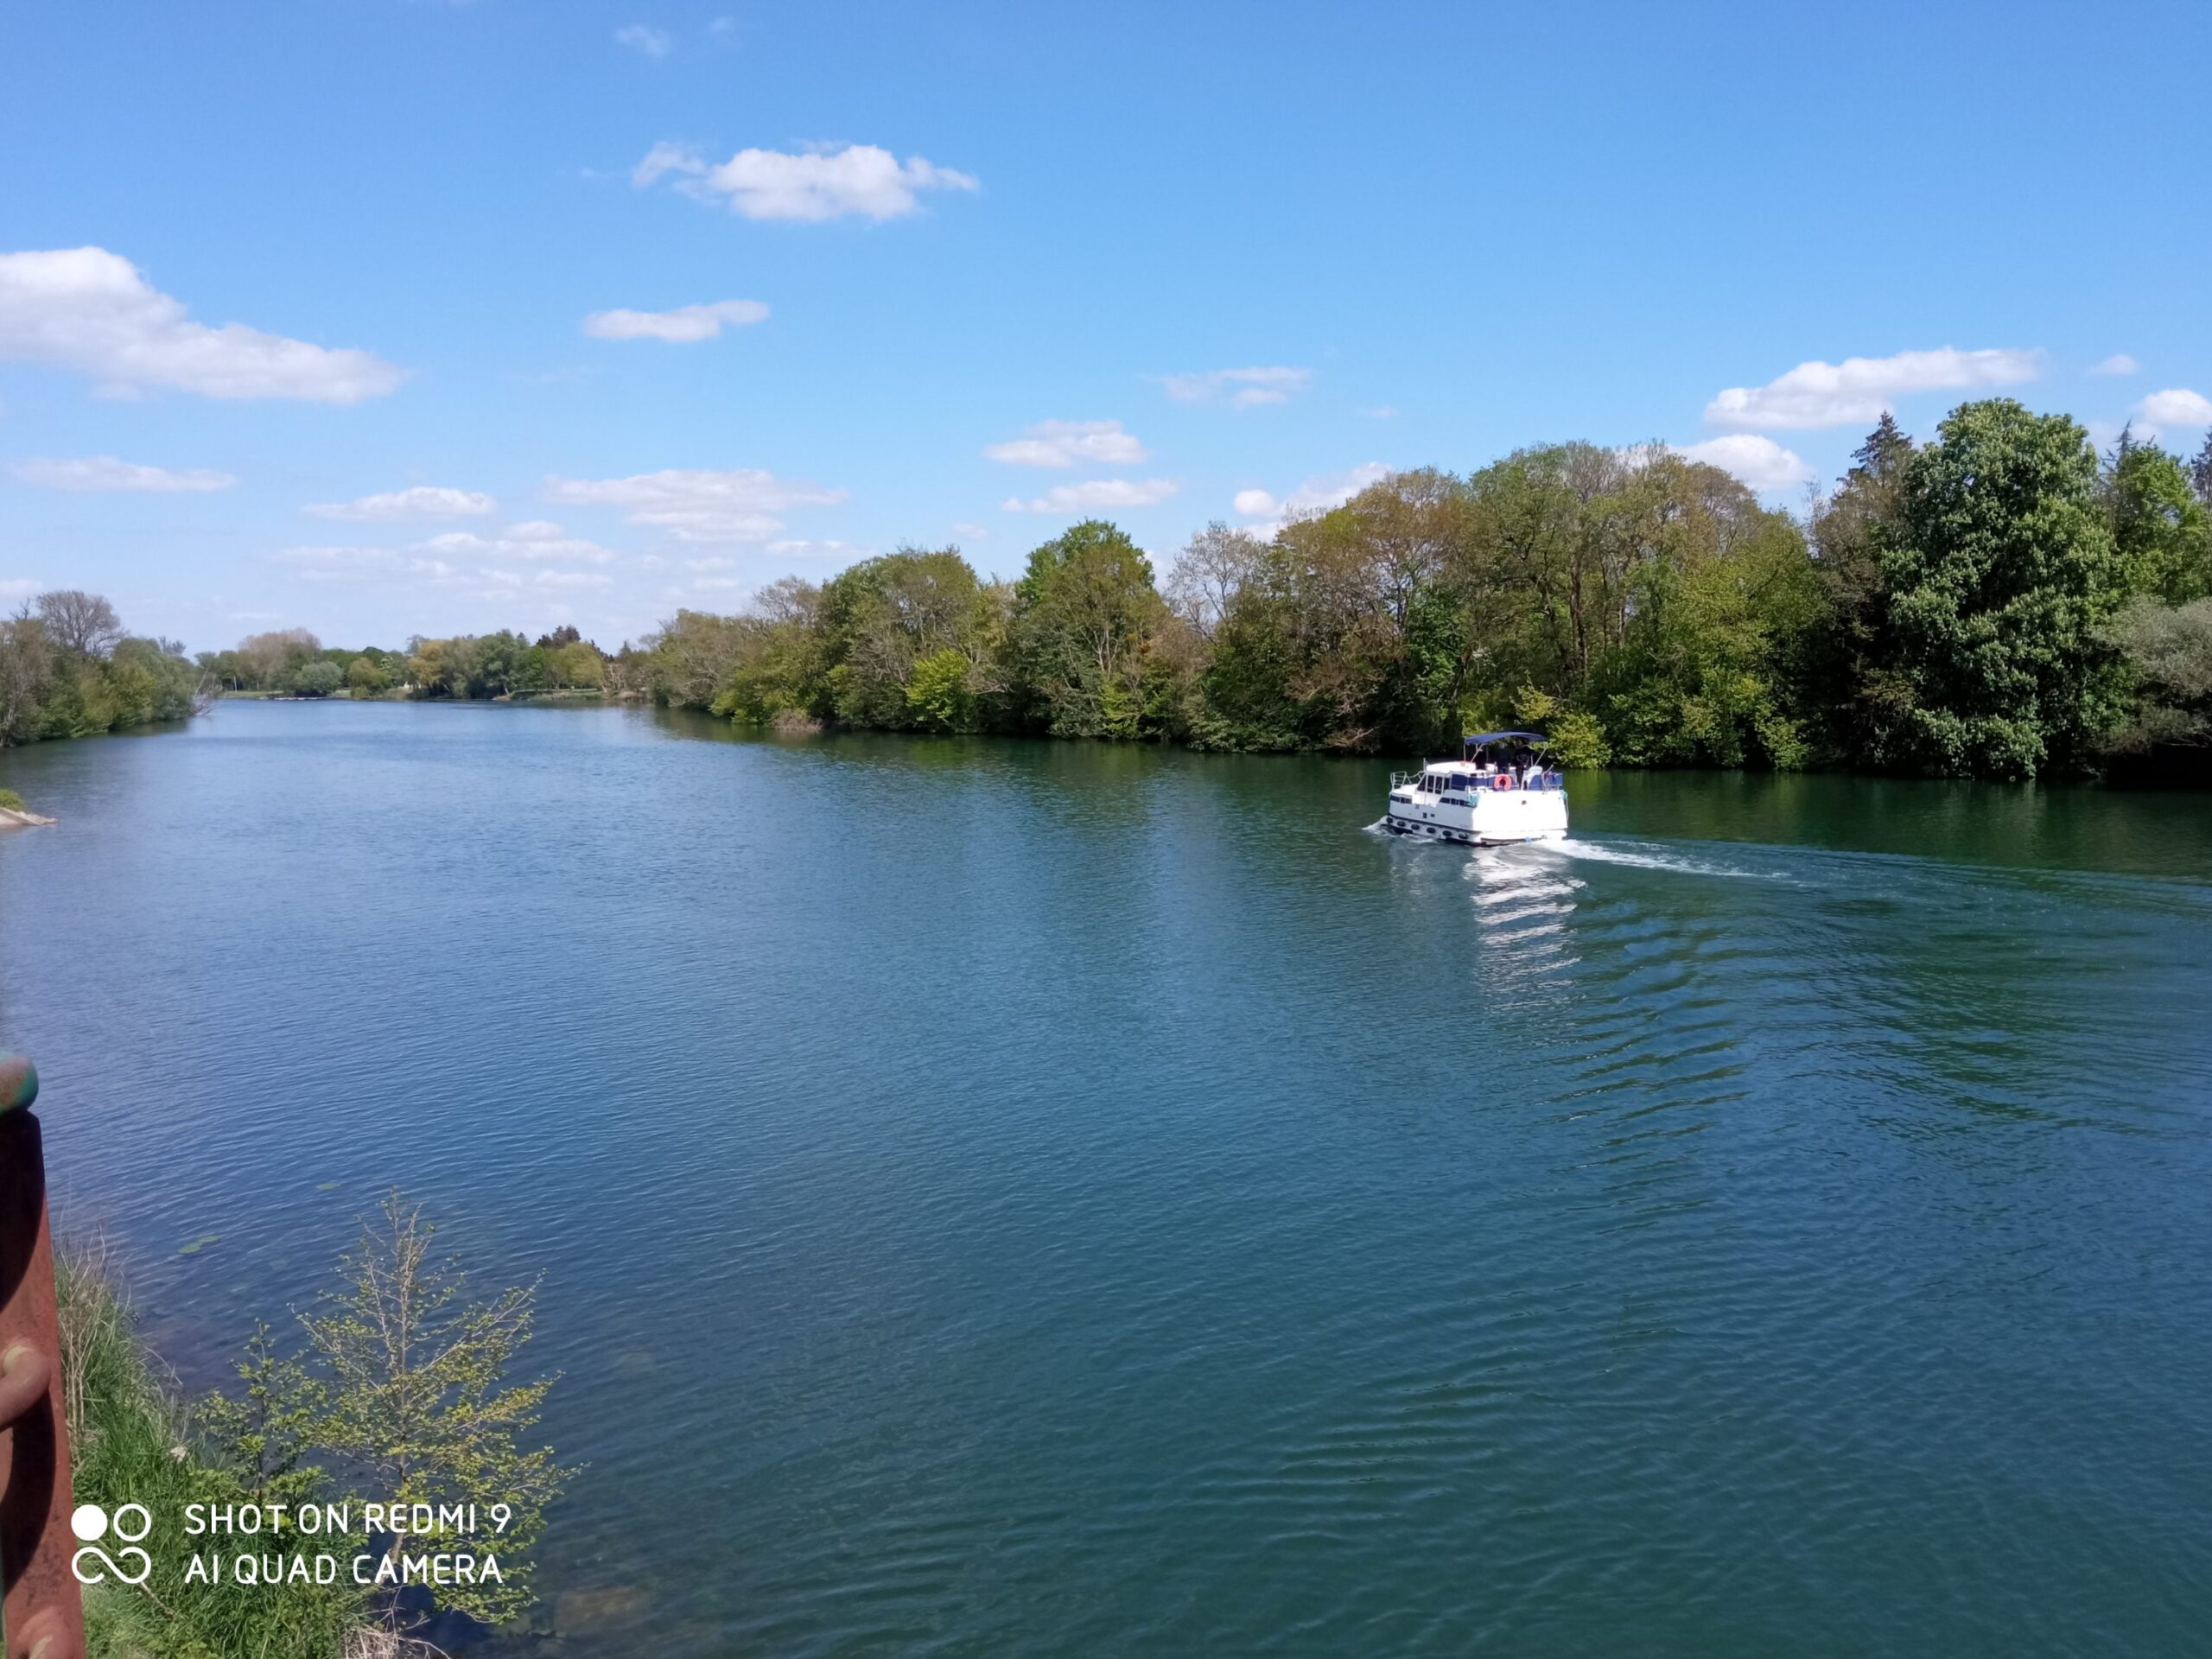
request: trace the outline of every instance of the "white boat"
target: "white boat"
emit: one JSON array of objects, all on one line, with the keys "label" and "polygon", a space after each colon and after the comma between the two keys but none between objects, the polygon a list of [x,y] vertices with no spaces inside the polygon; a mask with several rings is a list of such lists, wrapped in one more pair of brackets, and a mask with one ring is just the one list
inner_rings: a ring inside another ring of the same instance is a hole
[{"label": "white boat", "polygon": [[1459,758],[1431,760],[1418,772],[1393,772],[1384,824],[1394,833],[1478,846],[1563,839],[1567,832],[1567,794],[1560,774],[1545,762],[1548,739],[1538,733],[1506,731],[1465,735]]}]

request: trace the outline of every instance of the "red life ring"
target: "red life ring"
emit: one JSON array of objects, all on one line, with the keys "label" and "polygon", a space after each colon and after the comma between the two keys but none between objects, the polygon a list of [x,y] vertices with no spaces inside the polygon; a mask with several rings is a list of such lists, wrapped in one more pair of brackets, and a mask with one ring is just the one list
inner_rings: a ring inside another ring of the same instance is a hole
[{"label": "red life ring", "polygon": [[1512,786],[1512,779],[1510,774],[1501,770],[1494,776],[1492,786],[1494,790],[1500,791],[1510,790]]}]

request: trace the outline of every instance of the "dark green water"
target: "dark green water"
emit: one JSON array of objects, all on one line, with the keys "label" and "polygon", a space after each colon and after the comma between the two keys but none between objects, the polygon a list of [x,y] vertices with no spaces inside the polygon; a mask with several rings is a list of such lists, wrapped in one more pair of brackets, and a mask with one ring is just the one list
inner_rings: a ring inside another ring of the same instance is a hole
[{"label": "dark green water", "polygon": [[1372,836],[1388,766],[1213,758],[1069,745],[865,739],[783,744],[619,710],[229,704],[188,731],[0,755],[0,777],[63,823],[0,839],[0,1034],[35,1055],[64,1220],[117,1235],[157,1338],[195,1382],[264,1314],[306,1294],[385,1183],[427,1198],[489,1280],[544,1274],[540,1359],[563,1370],[549,1431],[586,1469],[555,1520],[545,1562],[563,1654],[2162,1655],[2202,1650],[2212,1620],[2212,822],[2206,798],[1700,775],[1577,779],[1569,848],[1477,854]]}]

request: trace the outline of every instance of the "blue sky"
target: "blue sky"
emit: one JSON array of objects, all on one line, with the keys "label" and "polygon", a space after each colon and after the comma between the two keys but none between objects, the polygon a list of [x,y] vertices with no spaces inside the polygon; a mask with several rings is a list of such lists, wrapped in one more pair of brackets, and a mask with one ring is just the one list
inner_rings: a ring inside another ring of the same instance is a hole
[{"label": "blue sky", "polygon": [[1161,562],[1210,518],[1262,524],[1389,466],[1472,467],[1537,440],[1696,445],[1788,505],[1834,474],[1885,404],[1922,434],[1959,399],[1998,389],[2112,432],[2130,417],[2193,451],[2212,412],[2209,9],[1115,6],[1084,8],[293,0],[287,3],[12,5],[0,20],[0,601],[59,584],[107,592],[131,626],[207,648],[295,623],[346,644],[571,620],[610,647],[683,605],[726,610],[778,574],[825,575],[868,550],[957,541],[984,572],[1015,573],[1028,548],[1078,517],[1114,517]]}]

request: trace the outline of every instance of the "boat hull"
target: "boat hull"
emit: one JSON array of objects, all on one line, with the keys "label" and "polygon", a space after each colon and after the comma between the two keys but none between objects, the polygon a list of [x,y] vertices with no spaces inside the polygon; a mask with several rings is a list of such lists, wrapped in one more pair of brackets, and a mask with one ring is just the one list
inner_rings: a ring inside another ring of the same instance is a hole
[{"label": "boat hull", "polygon": [[1567,798],[1564,790],[1517,790],[1474,792],[1465,798],[1448,795],[1433,802],[1419,796],[1402,800],[1395,791],[1383,825],[1395,834],[1471,845],[1500,845],[1563,839],[1567,832]]}]

